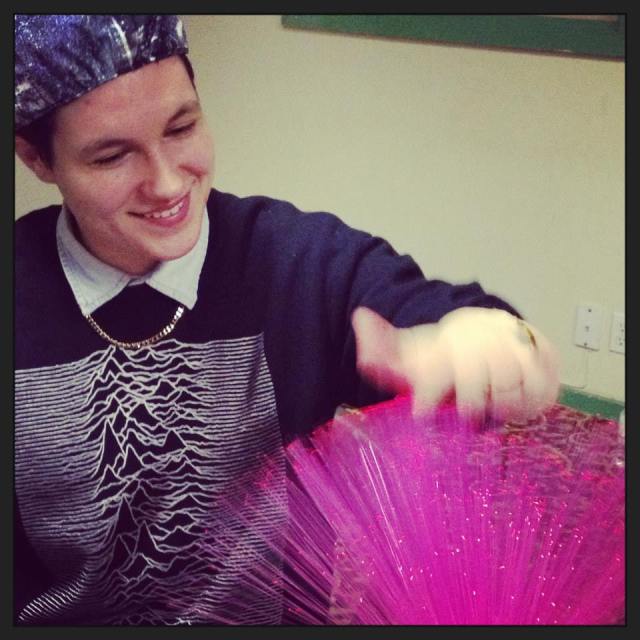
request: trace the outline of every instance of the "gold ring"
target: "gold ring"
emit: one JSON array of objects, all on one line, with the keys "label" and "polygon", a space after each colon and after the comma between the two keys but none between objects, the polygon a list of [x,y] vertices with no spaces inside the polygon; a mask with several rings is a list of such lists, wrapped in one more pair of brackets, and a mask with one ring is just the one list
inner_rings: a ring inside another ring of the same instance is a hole
[{"label": "gold ring", "polygon": [[537,343],[534,335],[528,324],[518,317],[517,321],[518,325],[525,331],[530,344],[534,349],[537,349]]}]

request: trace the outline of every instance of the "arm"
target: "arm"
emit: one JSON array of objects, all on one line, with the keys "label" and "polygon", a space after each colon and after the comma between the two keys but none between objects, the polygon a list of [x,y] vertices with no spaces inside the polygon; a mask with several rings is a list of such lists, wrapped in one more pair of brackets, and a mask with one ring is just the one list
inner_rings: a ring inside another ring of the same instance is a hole
[{"label": "arm", "polygon": [[[288,203],[261,198],[238,199],[219,193],[209,206],[214,213],[212,229],[215,283],[229,283],[229,291],[240,291],[245,283],[258,283],[257,290],[264,295],[264,303],[251,307],[264,312],[267,356],[274,380],[280,416],[286,433],[300,433],[331,418],[339,404],[362,406],[385,400],[400,392],[414,390],[424,406],[431,406],[456,391],[462,400],[473,392],[465,393],[461,385],[463,364],[474,357],[470,344],[455,337],[462,329],[461,313],[447,315],[462,308],[472,308],[474,312],[491,311],[495,318],[509,317],[501,326],[506,336],[521,336],[516,320],[519,313],[505,301],[484,291],[478,283],[454,284],[435,279],[426,279],[417,264],[407,255],[398,255],[386,241],[350,227],[328,213],[302,213]],[[355,311],[362,306],[381,316],[381,321],[372,321],[373,315]],[[469,323],[482,328],[475,346],[491,322]],[[552,374],[543,397],[553,397]],[[434,328],[448,326],[446,330],[435,340]],[[551,354],[546,354],[551,375],[554,369]],[[456,359],[455,373],[445,367]],[[500,388],[506,390],[511,381],[505,380]],[[481,358],[475,371],[481,371]],[[538,344],[546,344],[541,335]],[[526,355],[521,348],[516,355]],[[496,371],[503,369],[497,362]]]},{"label": "arm", "polygon": [[[556,400],[558,389],[558,359],[554,348],[539,330],[522,321],[517,311],[503,300],[485,292],[478,283],[455,285],[438,280],[427,280],[413,260],[407,256],[399,256],[387,242],[364,234],[355,241],[349,276],[341,281],[349,286],[348,298],[351,323],[356,343],[357,370],[362,378],[375,388],[388,394],[409,393],[413,396],[414,412],[424,413],[444,401],[455,401],[459,410],[481,417],[488,415],[500,420],[525,420],[535,417]],[[336,271],[330,276],[332,281],[341,282]]]}]

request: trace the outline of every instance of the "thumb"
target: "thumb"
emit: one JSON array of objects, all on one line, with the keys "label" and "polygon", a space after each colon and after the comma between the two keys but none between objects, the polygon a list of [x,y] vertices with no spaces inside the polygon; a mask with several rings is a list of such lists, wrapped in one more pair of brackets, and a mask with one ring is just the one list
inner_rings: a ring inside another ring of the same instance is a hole
[{"label": "thumb", "polygon": [[358,371],[363,378],[379,389],[400,394],[409,391],[410,385],[404,373],[401,355],[400,340],[400,334],[402,330],[395,327],[377,313],[365,307],[359,307],[354,310],[351,318],[356,340],[356,362]]}]

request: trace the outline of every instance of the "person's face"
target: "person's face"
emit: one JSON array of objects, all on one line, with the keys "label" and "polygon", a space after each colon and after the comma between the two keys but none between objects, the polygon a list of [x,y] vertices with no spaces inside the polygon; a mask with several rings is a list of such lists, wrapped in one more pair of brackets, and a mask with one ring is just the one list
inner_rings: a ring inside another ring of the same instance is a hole
[{"label": "person's face", "polygon": [[161,261],[179,258],[189,252],[199,237],[205,203],[211,186],[213,157],[213,144],[196,93],[180,57],[171,57],[145,66],[108,82],[60,109],[56,116],[53,138],[53,164],[50,177],[57,185],[76,222],[81,240],[88,250],[105,262],[131,274],[144,274]]}]

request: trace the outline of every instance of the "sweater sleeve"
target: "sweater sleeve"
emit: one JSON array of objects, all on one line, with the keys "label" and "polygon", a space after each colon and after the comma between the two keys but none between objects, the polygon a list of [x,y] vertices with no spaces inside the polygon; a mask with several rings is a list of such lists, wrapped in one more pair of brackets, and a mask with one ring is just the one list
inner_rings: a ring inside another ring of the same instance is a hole
[{"label": "sweater sleeve", "polygon": [[[284,430],[298,432],[332,417],[339,404],[361,406],[382,400],[388,397],[361,381],[355,366],[355,338],[350,321],[353,310],[362,305],[373,309],[397,327],[407,327],[437,321],[450,310],[465,306],[497,307],[516,313],[508,303],[495,296],[487,294],[478,283],[455,285],[439,280],[427,280],[419,267],[410,257],[399,255],[385,240],[351,228],[334,215],[322,212],[302,213],[289,203],[259,198],[243,199],[244,221],[240,238],[231,243],[242,255],[238,262],[244,264],[243,279],[260,284],[261,291],[266,291],[264,309],[268,358],[275,382],[280,413],[285,423]],[[220,233],[218,240],[221,253],[228,254],[228,233]],[[228,272],[230,261],[226,259],[219,268]]]},{"label": "sweater sleeve", "polygon": [[355,369],[355,337],[350,321],[352,312],[359,306],[371,308],[397,327],[410,327],[420,324],[437,322],[450,311],[466,306],[503,309],[519,317],[519,313],[506,301],[485,291],[478,282],[453,284],[437,279],[427,279],[415,261],[409,255],[399,255],[387,241],[350,228],[339,221],[335,221],[326,273],[327,301],[333,306],[334,324],[336,336],[340,344],[340,387],[344,393],[343,402],[357,406],[368,404],[387,398],[386,394],[373,389],[361,380]]}]

